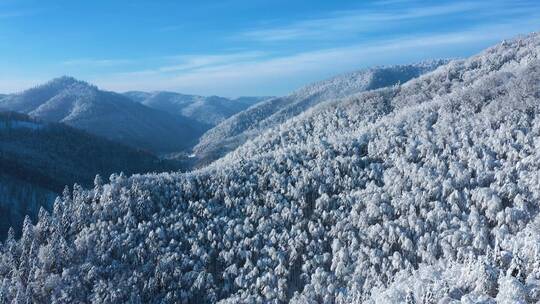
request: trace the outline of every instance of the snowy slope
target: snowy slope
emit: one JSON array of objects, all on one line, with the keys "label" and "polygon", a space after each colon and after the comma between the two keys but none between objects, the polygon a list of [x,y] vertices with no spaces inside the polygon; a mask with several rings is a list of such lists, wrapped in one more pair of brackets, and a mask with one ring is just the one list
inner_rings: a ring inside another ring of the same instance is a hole
[{"label": "snowy slope", "polygon": [[454,61],[403,85],[366,92],[342,99],[325,102],[256,137],[226,157],[204,169],[189,173],[152,174],[113,178],[109,184],[96,183],[93,190],[78,189],[55,204],[53,215],[42,214],[36,227],[27,222],[21,241],[8,238],[0,255],[0,293],[6,301],[32,299],[43,302],[269,303],[447,303],[458,301],[473,303],[538,303],[540,251],[539,243],[540,157],[540,34],[533,35],[500,44],[467,60]]},{"label": "snowy slope", "polygon": [[222,156],[240,145],[248,139],[255,137],[265,130],[278,125],[325,100],[341,98],[360,92],[394,85],[405,82],[420,75],[433,70],[448,61],[439,60],[410,65],[403,65],[373,68],[340,75],[333,78],[315,83],[298,90],[287,96],[271,99],[260,103],[226,120],[204,134],[194,149],[195,153],[205,162],[210,162]]},{"label": "snowy slope", "polygon": [[159,160],[156,156],[103,138],[97,137],[62,124],[47,123],[33,119],[24,114],[0,112],[0,238],[4,238],[10,225],[15,227],[19,233],[25,215],[30,215],[32,219],[36,219],[40,206],[50,210],[55,197],[61,193],[65,186],[72,186],[76,183],[85,186],[91,186],[97,173],[107,178],[113,173],[123,172],[127,174],[170,171],[181,169],[179,165],[172,162]]},{"label": "snowy slope", "polygon": [[88,132],[130,145],[138,148],[142,148],[157,152],[172,152],[187,148],[196,140],[203,130],[198,123],[187,118],[180,118],[139,104],[120,94],[100,90],[96,87],[70,77],[61,77],[42,85],[17,94],[8,95],[0,100],[0,110],[13,111],[25,113],[40,119],[52,122],[61,122]]},{"label": "snowy slope", "polygon": [[134,100],[152,108],[184,116],[208,126],[214,126],[229,117],[269,97],[243,97],[232,99],[216,96],[209,96],[209,97],[194,95],[187,95],[178,93],[162,91],[147,93],[148,92],[131,91],[123,94]]}]

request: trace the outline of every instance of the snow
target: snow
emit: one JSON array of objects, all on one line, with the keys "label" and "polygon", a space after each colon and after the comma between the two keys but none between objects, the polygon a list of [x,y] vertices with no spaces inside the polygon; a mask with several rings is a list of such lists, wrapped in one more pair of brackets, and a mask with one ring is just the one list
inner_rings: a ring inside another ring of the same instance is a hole
[{"label": "snow", "polygon": [[302,113],[324,101],[341,98],[361,92],[403,83],[413,78],[430,71],[447,62],[443,60],[434,60],[410,65],[401,65],[384,67],[377,67],[345,74],[309,85],[294,92],[287,96],[267,100],[249,108],[226,120],[204,134],[193,150],[206,162],[212,161],[239,146],[247,140]]},{"label": "snow", "polygon": [[92,134],[100,136],[138,148],[156,152],[177,152],[181,150],[190,148],[206,128],[188,118],[176,116],[144,106],[120,94],[100,90],[96,87],[85,82],[69,77],[61,77],[44,84],[17,94],[8,95],[0,100],[0,111],[13,111],[28,114],[33,117],[48,122],[61,122],[76,128],[84,130]]},{"label": "snow", "polygon": [[235,99],[231,99],[217,96],[209,96],[209,97],[194,95],[187,95],[173,92],[159,91],[150,93],[133,91],[124,93],[126,96],[149,107],[186,117],[207,126],[212,127],[229,117],[267,98],[268,97],[243,97]]},{"label": "snow", "polygon": [[41,213],[38,224],[25,223],[20,241],[9,236],[0,251],[0,294],[5,302],[35,299],[39,302],[156,303],[447,303],[535,303],[540,301],[540,215],[538,206],[540,186],[540,34],[533,34],[494,46],[468,59],[456,60],[405,83],[321,102],[284,122],[257,133],[237,149],[204,169],[186,173],[170,173],[127,176],[113,174],[106,184],[97,179],[93,189],[76,188],[56,201],[52,214]]}]

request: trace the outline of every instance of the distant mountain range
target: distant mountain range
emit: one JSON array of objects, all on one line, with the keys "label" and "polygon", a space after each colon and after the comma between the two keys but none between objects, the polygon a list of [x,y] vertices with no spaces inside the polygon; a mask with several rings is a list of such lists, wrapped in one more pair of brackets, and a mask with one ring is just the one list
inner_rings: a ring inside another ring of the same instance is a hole
[{"label": "distant mountain range", "polygon": [[401,84],[432,70],[448,62],[447,60],[435,60],[415,64],[377,67],[344,74],[322,81],[308,85],[286,96],[269,99],[259,103],[225,120],[215,127],[206,132],[195,147],[194,151],[201,164],[206,164],[220,157],[233,150],[249,139],[253,138],[265,130],[278,125],[322,102],[347,96],[366,91]]},{"label": "distant mountain range", "polygon": [[216,123],[256,102],[262,98],[248,98],[233,100],[217,97],[208,97],[192,96],[163,92],[152,93],[130,92],[125,95],[98,89],[97,87],[70,77],[60,77],[40,86],[15,94],[0,96],[0,110],[24,113],[48,122],[60,122],[112,140],[158,153],[176,152],[188,149],[196,143],[199,136]]},{"label": "distant mountain range", "polygon": [[[4,239],[9,227],[14,227],[19,233],[25,214],[36,220],[40,206],[51,211],[53,201],[66,185],[71,186],[76,183],[87,187],[92,185],[95,175],[100,174],[106,178],[113,173],[123,172],[127,174],[184,170],[190,166],[191,159],[187,153],[205,131],[230,116],[266,98],[246,97],[230,99],[215,96],[206,97],[167,92],[130,92],[123,94],[100,90],[95,86],[71,77],[59,77],[39,86],[14,94],[0,94],[0,239]],[[163,160],[153,154],[163,154]]]},{"label": "distant mountain range", "polygon": [[33,119],[26,115],[10,112],[0,112],[0,182],[0,240],[4,236],[10,226],[20,227],[26,213],[35,219],[40,206],[50,210],[52,202],[67,184],[70,188],[76,183],[87,187],[92,185],[97,173],[107,179],[112,173],[124,172],[129,175],[137,173],[172,171],[182,169],[179,163],[159,159],[152,154],[117,143],[59,123],[49,123]]},{"label": "distant mountain range", "polygon": [[188,95],[172,92],[161,91],[153,92],[130,91],[123,94],[124,95],[148,107],[189,118],[204,125],[214,126],[229,117],[263,100],[271,98],[272,97],[243,97],[232,99],[216,96],[209,96],[209,97],[194,95]]}]

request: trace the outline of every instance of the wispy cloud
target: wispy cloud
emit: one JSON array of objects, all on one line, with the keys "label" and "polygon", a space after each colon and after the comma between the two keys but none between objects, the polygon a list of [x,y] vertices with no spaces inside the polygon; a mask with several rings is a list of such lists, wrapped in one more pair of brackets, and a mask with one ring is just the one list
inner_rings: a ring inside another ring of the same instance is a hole
[{"label": "wispy cloud", "polygon": [[[343,72],[379,64],[395,64],[412,62],[428,58],[452,57],[471,54],[495,42],[518,34],[540,29],[540,4],[533,0],[516,0],[511,2],[503,0],[487,0],[432,2],[426,6],[425,1],[381,0],[355,10],[330,12],[317,17],[273,26],[256,27],[236,33],[230,32],[237,40],[227,46],[229,51],[218,51],[214,53],[184,54],[170,56],[157,52],[146,58],[77,58],[66,60],[60,64],[54,63],[53,71],[77,76],[111,90],[169,90],[206,95],[210,94],[234,96],[243,95],[276,95],[283,94],[306,83]],[[15,81],[7,82],[7,86],[16,86]],[[456,19],[465,22],[456,25]],[[174,31],[175,27],[162,29]],[[428,19],[435,22],[424,23]],[[399,29],[408,26],[404,31]]]},{"label": "wispy cloud", "polygon": [[115,73],[115,77],[153,77],[161,74],[164,77],[174,77],[174,75],[189,73],[189,72],[201,70],[218,66],[241,64],[247,62],[260,60],[268,54],[262,51],[250,51],[248,52],[234,52],[219,54],[180,55],[176,55],[157,58],[145,58],[146,61],[156,61],[166,62],[151,68],[140,70],[128,71]]},{"label": "wispy cloud", "polygon": [[386,58],[393,54],[417,50],[428,47],[432,48],[436,47],[460,45],[473,42],[479,43],[499,38],[504,33],[500,31],[488,35],[483,31],[475,30],[471,31],[444,34],[411,36],[369,43],[363,43],[345,47],[298,53],[291,56],[280,57],[258,61],[214,66],[199,69],[175,78],[178,83],[189,83],[203,86],[209,83],[228,82],[242,82],[249,78],[278,77],[284,79],[294,78],[297,73],[305,74],[312,72],[330,69],[346,70],[351,67],[360,65],[364,62],[375,60],[382,57]]},{"label": "wispy cloud", "polygon": [[341,12],[336,12],[324,18],[319,18],[300,21],[284,26],[250,30],[240,34],[240,38],[266,42],[275,41],[282,41],[296,39],[324,39],[328,37],[334,36],[338,33],[353,33],[373,31],[376,26],[389,25],[386,23],[411,19],[422,18],[457,13],[468,12],[480,8],[479,3],[463,2],[456,2],[454,3],[442,4],[430,6],[410,6],[389,10],[384,10],[368,8],[360,10],[356,10]]},{"label": "wispy cloud", "polygon": [[74,66],[78,67],[82,66],[101,67],[107,67],[123,65],[130,64],[135,61],[128,59],[103,59],[81,58],[78,59],[72,59],[64,61],[60,64],[67,66]]},{"label": "wispy cloud", "polygon": [[253,60],[265,56],[267,52],[257,51],[251,51],[247,52],[241,52],[224,54],[194,55],[183,55],[170,57],[180,63],[159,68],[159,71],[164,72],[169,72],[190,70],[198,68],[202,68],[226,63],[229,64],[249,60]]},{"label": "wispy cloud", "polygon": [[127,90],[136,87],[151,90],[174,90],[189,93],[227,95],[232,96],[241,94],[262,95],[282,94],[307,82],[348,70],[384,63],[403,63],[425,59],[424,51],[429,50],[432,56],[442,56],[450,49],[468,48],[470,50],[478,50],[501,39],[512,37],[525,29],[532,30],[536,25],[535,19],[509,24],[496,24],[481,26],[468,30],[434,34],[405,35],[393,38],[355,44],[343,47],[301,52],[291,55],[274,57],[270,56],[215,55],[207,57],[192,58],[191,63],[184,63],[180,69],[172,69],[164,67],[153,70],[144,77],[134,74],[111,75],[106,79],[97,80],[110,89]]},{"label": "wispy cloud", "polygon": [[331,13],[324,17],[303,20],[286,25],[268,26],[244,31],[235,36],[236,39],[250,40],[261,42],[281,42],[293,40],[308,40],[336,38],[343,38],[355,34],[372,32],[381,29],[389,30],[391,26],[403,25],[404,22],[411,22],[448,15],[458,14],[463,15],[481,15],[493,13],[503,16],[531,9],[530,5],[520,0],[516,0],[511,3],[499,0],[494,0],[489,3],[481,0],[473,1],[462,1],[434,4],[428,4],[424,2],[410,1],[405,2],[400,0],[385,0],[387,1],[376,2],[372,5],[361,9]]}]

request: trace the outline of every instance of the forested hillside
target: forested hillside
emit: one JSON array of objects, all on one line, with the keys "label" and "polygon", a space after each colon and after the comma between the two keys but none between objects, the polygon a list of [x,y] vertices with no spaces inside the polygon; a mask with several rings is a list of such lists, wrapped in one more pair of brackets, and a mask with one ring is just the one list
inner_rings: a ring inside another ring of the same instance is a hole
[{"label": "forested hillside", "polygon": [[52,204],[56,196],[61,194],[65,186],[71,187],[76,183],[83,186],[91,186],[97,173],[107,178],[113,173],[125,172],[125,174],[171,171],[182,169],[178,163],[160,160],[154,155],[113,142],[61,124],[44,122],[33,119],[26,115],[12,112],[0,112],[0,177],[1,181],[0,190],[0,237],[4,238],[10,226],[16,227],[19,233],[25,214],[36,220],[40,205],[52,211]]},{"label": "forested hillside", "polygon": [[261,101],[270,97],[243,97],[232,99],[216,96],[207,96],[189,95],[165,91],[147,92],[131,91],[123,94],[128,97],[149,107],[189,118],[202,124],[208,126],[208,128],[212,127],[229,117]]},{"label": "forested hillside", "polygon": [[187,173],[170,173],[112,177],[108,184],[98,179],[91,189],[76,188],[55,202],[52,214],[41,210],[36,226],[25,220],[21,239],[16,241],[11,234],[0,248],[0,301],[73,303],[82,302],[109,303],[402,303],[497,303],[537,303],[540,299],[540,219],[538,204],[540,197],[540,33],[501,43],[469,59],[452,61],[434,71],[402,84],[325,102],[279,125],[271,128],[205,169]]},{"label": "forested hillside", "polygon": [[443,59],[415,64],[371,68],[341,75],[322,81],[311,84],[296,91],[287,96],[274,98],[257,104],[233,116],[207,132],[202,136],[194,150],[201,164],[207,164],[217,159],[236,148],[248,140],[273,127],[277,126],[285,121],[302,113],[324,101],[341,98],[357,93],[403,83],[422,74],[426,73],[447,62]]}]

